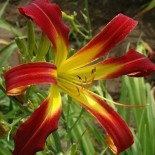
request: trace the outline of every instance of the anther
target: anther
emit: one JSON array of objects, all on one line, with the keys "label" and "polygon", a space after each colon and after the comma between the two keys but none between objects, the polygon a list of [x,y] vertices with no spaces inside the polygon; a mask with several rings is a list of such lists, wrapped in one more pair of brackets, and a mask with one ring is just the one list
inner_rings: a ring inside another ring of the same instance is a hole
[{"label": "anther", "polygon": [[77,77],[80,79],[78,80],[82,80],[82,79],[78,74]]},{"label": "anther", "polygon": [[95,66],[92,70],[91,74],[94,74],[96,72],[96,68]]},{"label": "anther", "polygon": [[78,92],[78,96],[80,96],[80,91],[78,87],[76,87],[76,88]]}]

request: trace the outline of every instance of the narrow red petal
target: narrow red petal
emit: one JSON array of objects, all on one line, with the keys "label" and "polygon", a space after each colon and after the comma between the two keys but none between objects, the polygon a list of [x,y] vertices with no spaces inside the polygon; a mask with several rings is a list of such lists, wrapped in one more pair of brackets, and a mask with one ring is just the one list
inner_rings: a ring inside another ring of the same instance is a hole
[{"label": "narrow red petal", "polygon": [[67,69],[72,69],[80,67],[92,62],[93,61],[99,58],[109,51],[111,49],[125,38],[133,28],[137,25],[137,21],[133,20],[133,19],[126,16],[122,14],[119,14],[111,20],[103,30],[87,44],[80,50],[66,61],[64,65],[63,67],[62,65],[62,70],[66,68]]},{"label": "narrow red petal", "polygon": [[[97,119],[106,131],[108,133],[105,138],[106,142],[109,147],[114,153],[114,154],[118,154],[122,152],[126,149],[130,147],[133,143],[133,137],[131,132],[124,120],[120,117],[118,113],[116,112],[106,103],[98,96],[90,92],[89,91],[89,96],[101,106],[102,109],[103,107],[103,112],[101,114],[101,109],[97,109],[97,107],[91,106],[91,101],[89,105],[82,103],[83,106]],[[106,114],[103,113],[105,113],[104,111],[106,111]]]},{"label": "narrow red petal", "polygon": [[131,146],[132,145],[134,141],[133,142],[133,137],[131,132],[124,120],[107,104],[99,97],[93,94],[90,94],[94,100],[98,103],[105,109],[106,109],[108,117],[103,117],[103,115],[94,110],[92,107],[86,107],[89,112],[94,115],[101,124],[106,130],[108,134],[106,137],[106,139],[107,143],[112,150],[115,154],[119,154],[120,153]]},{"label": "narrow red petal", "polygon": [[45,140],[50,133],[54,131],[58,128],[58,121],[60,117],[61,111],[61,102],[60,95],[57,90],[52,90],[54,91],[54,95],[47,98],[35,112],[31,115],[29,119],[24,122],[18,129],[17,132],[14,137],[15,144],[15,148],[13,154],[14,155],[35,155],[36,152],[44,149]]},{"label": "narrow red petal", "polygon": [[68,38],[69,28],[63,23],[62,18],[62,13],[59,7],[55,4],[51,3],[47,0],[34,0],[33,2],[28,5],[24,7],[19,8],[19,11],[24,15],[32,19],[41,29],[48,37],[51,41],[53,45],[55,52],[55,63],[58,67],[59,66],[66,60],[68,53]]},{"label": "narrow red petal", "polygon": [[67,26],[62,22],[62,14],[60,8],[55,4],[50,3],[49,0],[34,0],[33,2],[24,7],[20,7],[19,9],[20,13],[34,20],[34,21],[42,30],[49,38],[52,42],[55,48],[57,49],[57,38],[58,36],[62,37],[67,47],[68,45],[68,36],[69,30]]},{"label": "narrow red petal", "polygon": [[37,62],[35,63],[29,63],[20,65],[11,69],[4,74],[4,76],[6,84],[6,90],[7,94],[12,95],[17,95],[22,93],[26,90],[28,85],[41,84],[48,84],[52,83],[55,84],[57,83],[56,76],[56,67],[54,64],[45,62]]},{"label": "narrow red petal", "polygon": [[[126,75],[134,77],[143,77],[149,75],[154,71],[155,71],[155,66],[147,57],[140,53],[135,51],[136,50],[131,49],[123,56],[116,58],[110,58],[100,63],[99,65],[105,66],[109,64],[113,65],[111,68],[117,66],[118,66],[118,69],[115,70],[111,73],[106,72],[104,76],[102,76],[103,79],[112,78],[118,77],[122,75]],[[101,67],[100,69],[102,70]],[[110,71],[110,67],[109,70]]]},{"label": "narrow red petal", "polygon": [[120,117],[118,113],[116,112],[106,103],[104,101],[101,97],[88,90],[70,82],[66,80],[61,83],[61,80],[59,84],[59,85],[65,92],[76,100],[88,111],[97,119],[103,128],[105,128],[105,129],[108,134],[107,136],[106,134],[106,140],[108,145],[115,154],[118,154],[128,148],[133,144],[133,137],[131,132],[124,120]]},{"label": "narrow red petal", "polygon": [[[93,80],[105,79],[116,78],[120,76],[125,75],[136,77],[141,77],[149,75],[154,71],[155,71],[155,64],[152,63],[147,57],[140,53],[135,51],[134,49],[130,49],[125,55],[118,57],[113,58],[109,58],[105,60],[93,65],[87,66],[77,69],[71,71],[67,74],[63,75],[73,80],[78,83],[81,81],[86,84],[88,83],[88,84],[93,82]],[[80,80],[78,78],[76,77],[80,77]]]}]

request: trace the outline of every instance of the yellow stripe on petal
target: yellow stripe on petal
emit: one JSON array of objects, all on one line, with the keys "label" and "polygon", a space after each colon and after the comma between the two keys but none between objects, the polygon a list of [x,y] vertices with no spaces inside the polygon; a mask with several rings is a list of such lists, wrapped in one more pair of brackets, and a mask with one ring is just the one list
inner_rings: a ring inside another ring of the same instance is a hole
[{"label": "yellow stripe on petal", "polygon": [[29,118],[18,128],[17,132],[14,137],[15,144],[15,148],[13,152],[14,155],[32,155],[36,154],[36,152],[44,149],[46,139],[50,133],[51,133],[57,129],[58,127],[58,123],[61,113],[62,109],[61,100],[60,94],[57,86],[52,86],[50,89],[50,93],[47,99],[41,104],[39,108],[35,110]]},{"label": "yellow stripe on petal", "polygon": [[57,69],[55,65],[51,63],[45,62],[36,62],[34,63],[29,63],[20,65],[13,68],[7,71],[4,75],[5,80],[6,84],[6,91],[8,95],[17,95],[21,94],[27,89],[29,85],[42,84],[56,84],[57,82],[57,73],[56,69]]},{"label": "yellow stripe on petal", "polygon": [[66,78],[64,79],[71,79],[69,80],[79,85],[84,87],[87,86],[92,85],[94,81],[95,80],[102,79],[106,79],[108,75],[112,75],[113,73],[117,73],[119,71],[123,68],[123,64],[118,63],[112,64],[102,64],[98,63],[98,64],[88,66],[81,68],[68,71],[65,72],[67,73],[61,73],[62,76]]},{"label": "yellow stripe on petal", "polygon": [[60,111],[61,103],[61,96],[59,90],[59,88],[55,85],[51,85],[50,89],[49,98],[49,102],[47,110],[47,115],[51,116],[52,112],[59,112]]},{"label": "yellow stripe on petal", "polygon": [[106,141],[111,150],[116,154],[118,154],[123,151],[129,147],[133,144],[133,137],[131,132],[127,125],[121,117],[107,104],[102,100],[100,96],[97,95],[92,92],[88,91],[88,90],[77,85],[64,80],[62,81],[60,80],[58,84],[64,91],[76,100],[89,112],[97,119],[103,128],[105,128],[105,129],[108,134],[107,136],[106,134]]},{"label": "yellow stripe on petal", "polygon": [[57,67],[58,69],[60,65],[66,60],[68,53],[68,46],[67,48],[66,44],[61,36],[57,36],[56,41],[56,50],[57,52],[55,54],[55,63]]},{"label": "yellow stripe on petal", "polygon": [[57,5],[46,0],[36,0],[24,7],[20,7],[19,9],[20,13],[32,19],[37,25],[37,26],[41,28],[41,29],[47,36],[52,43],[56,54],[56,63],[57,67],[67,58],[68,50],[68,36],[69,30],[68,26],[63,23],[62,18],[62,13],[60,9]]},{"label": "yellow stripe on petal", "polygon": [[[134,76],[137,77],[146,76],[153,72],[155,70],[155,66],[148,58],[132,49],[130,49],[125,55],[118,57],[113,58],[109,58],[103,61],[93,65],[87,66],[81,68],[68,71],[66,76],[63,72],[64,75],[63,76],[71,79],[75,79],[71,81],[77,81],[74,83],[78,83],[78,85],[80,80],[81,80],[83,84],[89,84],[93,82],[93,80],[106,79],[115,78],[124,75]],[[79,79],[77,78],[78,76],[79,78]]]},{"label": "yellow stripe on petal", "polygon": [[79,68],[88,64],[89,64],[97,59],[101,57],[114,47],[116,45],[124,39],[129,33],[137,24],[137,21],[133,20],[133,19],[126,16],[122,14],[119,14],[109,22],[105,28],[89,42],[81,49],[75,54],[71,57],[65,61],[62,67],[62,71],[65,70],[70,70],[74,69]]},{"label": "yellow stripe on petal", "polygon": [[95,45],[90,48],[86,49],[88,48],[85,49],[85,47],[83,48],[78,52],[76,53],[78,54],[75,54],[70,58],[65,61],[62,67],[62,70],[69,70],[73,68],[75,69],[88,63],[92,62],[92,58],[94,62],[96,59],[95,57],[97,56],[98,52],[102,50],[104,47],[103,43],[101,43],[103,44],[99,43]]},{"label": "yellow stripe on petal", "polygon": [[80,77],[83,82],[83,84],[88,84],[93,83],[94,80],[97,80],[102,78],[103,79],[107,77],[107,76],[120,70],[121,68],[122,70],[123,64],[118,63],[112,64],[103,64],[97,63],[99,64],[92,65],[77,69],[69,71],[68,71],[66,75],[65,76],[65,72],[64,75],[65,77],[69,77],[73,79],[78,83],[80,83],[80,80],[76,77]]}]

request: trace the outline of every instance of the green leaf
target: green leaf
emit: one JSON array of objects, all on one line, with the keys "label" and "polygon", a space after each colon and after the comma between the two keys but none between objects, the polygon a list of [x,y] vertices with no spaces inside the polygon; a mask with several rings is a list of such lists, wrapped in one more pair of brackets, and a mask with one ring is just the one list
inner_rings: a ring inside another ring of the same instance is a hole
[{"label": "green leaf", "polygon": [[25,40],[21,39],[18,37],[14,39],[16,40],[15,41],[22,55],[25,56],[27,55],[27,50]]},{"label": "green leaf", "polygon": [[[0,66],[1,68],[10,56],[16,47],[17,47],[16,44],[12,44],[4,48],[0,51],[0,54],[5,51],[5,53],[3,57],[1,57],[0,62]],[[5,50],[4,51],[4,49],[5,49]]]},{"label": "green leaf", "polygon": [[0,18],[0,28],[2,28],[12,33],[17,36],[21,36],[22,35],[20,31],[18,29],[14,28],[12,27],[14,26],[12,26],[7,22],[4,20]]},{"label": "green leaf", "polygon": [[8,4],[9,0],[7,0],[4,4],[0,9],[0,18],[1,18]]},{"label": "green leaf", "polygon": [[34,25],[32,21],[30,20],[29,20],[27,25],[28,29],[28,48],[29,54],[31,57],[32,59],[33,55],[33,51],[35,46],[35,38]]}]

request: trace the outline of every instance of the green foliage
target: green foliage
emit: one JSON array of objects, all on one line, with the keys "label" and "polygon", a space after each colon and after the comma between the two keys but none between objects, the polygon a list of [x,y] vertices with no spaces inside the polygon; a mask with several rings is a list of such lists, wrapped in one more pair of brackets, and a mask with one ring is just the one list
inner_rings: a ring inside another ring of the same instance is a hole
[{"label": "green foliage", "polygon": [[[53,61],[53,56],[50,54],[52,49],[47,38],[43,34],[40,39],[36,38],[34,30],[34,26],[30,20],[28,23],[28,38],[24,37],[18,37],[12,42],[0,49],[0,57],[1,55],[0,64],[1,69],[0,86],[0,155],[11,155],[14,145],[12,138],[18,127],[31,113],[33,110],[37,108],[47,95],[47,87],[43,88],[37,87],[36,86],[30,87],[26,93],[26,98],[23,100],[22,96],[14,97],[8,97],[5,93],[5,87],[2,74],[7,70],[6,63],[8,59],[17,47],[20,51],[22,63],[30,61],[36,61],[45,59]],[[44,151],[36,153],[39,155],[77,155],[81,154],[86,155],[106,155],[112,154],[105,144],[104,137],[105,132],[91,116],[73,100],[66,95],[63,95],[63,113],[59,125],[59,130],[55,132],[48,137]],[[122,88],[120,94],[120,98],[119,102],[130,105],[134,105],[149,104],[143,108],[130,108],[118,107],[110,102],[109,104],[114,107],[127,122],[129,124],[134,135],[135,142],[133,146],[121,155],[155,155],[155,122],[154,124],[155,116],[155,104],[152,87],[149,83],[146,83],[144,78],[131,78],[126,76],[122,78]],[[71,16],[63,13],[64,18],[70,22],[72,26],[72,31],[77,43],[79,49],[91,36],[91,29],[90,20],[88,14],[88,4],[85,0],[86,9],[87,11],[82,13],[86,23],[87,31],[83,28],[81,28],[75,14]],[[8,2],[7,0],[0,12],[0,27],[4,28],[18,36],[21,32],[13,28],[6,21],[1,18]],[[100,81],[93,89],[93,91],[109,99],[112,99],[110,95],[106,90],[104,82]],[[141,51],[146,51],[142,44],[138,44],[138,48],[141,48]],[[78,38],[79,33],[83,37],[83,41]],[[38,52],[42,50],[42,54]]]},{"label": "green foliage", "polygon": [[0,28],[2,28],[6,30],[11,32],[12,33],[17,36],[21,36],[22,35],[20,31],[19,30],[15,28],[11,25],[5,20],[3,19],[3,15],[7,6],[9,2],[9,0],[8,0],[1,6],[0,7]]},{"label": "green foliage", "polygon": [[154,7],[155,9],[155,0],[151,0],[153,1],[147,2],[148,3],[144,5],[146,6],[143,6],[142,12],[141,10],[137,15],[137,17],[142,16],[146,13],[153,9]]},{"label": "green foliage", "polygon": [[[130,155],[135,155],[139,154],[144,155],[151,154],[155,154],[155,149],[154,151],[155,145],[155,138],[154,134],[155,130],[155,125],[153,120],[155,119],[155,102],[153,94],[153,91],[150,84],[145,82],[145,78],[132,78],[125,76],[123,79],[121,95],[120,100],[121,103],[134,104],[136,103],[138,105],[142,104],[146,104],[146,107],[140,109],[138,108],[131,109],[128,113],[127,110],[119,109],[120,114],[123,114],[124,118],[128,121],[129,124],[132,124],[132,129],[134,136],[135,142],[131,149],[126,153]],[[143,53],[146,53],[144,46],[140,43],[137,46],[137,50],[143,51]]]}]

